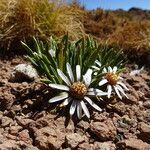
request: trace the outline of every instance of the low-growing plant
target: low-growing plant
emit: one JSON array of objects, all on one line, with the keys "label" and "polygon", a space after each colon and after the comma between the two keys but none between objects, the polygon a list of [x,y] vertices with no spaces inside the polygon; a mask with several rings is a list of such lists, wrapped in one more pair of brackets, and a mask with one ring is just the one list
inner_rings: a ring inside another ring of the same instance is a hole
[{"label": "low-growing plant", "polygon": [[95,98],[100,97],[106,96],[109,98],[116,93],[121,100],[123,95],[127,97],[123,89],[128,90],[128,89],[124,83],[122,83],[122,79],[119,74],[122,71],[123,65],[121,54],[113,49],[108,48],[107,46],[103,46],[99,44],[93,39],[89,37],[86,39],[83,38],[77,41],[72,42],[68,39],[68,35],[66,35],[60,40],[55,40],[51,37],[49,41],[45,46],[42,42],[33,37],[35,47],[33,50],[24,43],[22,42],[23,47],[27,50],[28,54],[27,58],[35,67],[40,74],[44,76],[42,79],[43,82],[47,83],[50,87],[59,91],[57,96],[54,97],[49,100],[50,104],[57,101],[61,109],[62,108],[68,105],[70,106],[69,114],[70,113],[71,117],[77,109],[77,115],[79,119],[82,117],[82,110],[87,117],[90,118],[90,114],[88,110],[88,104],[99,111],[103,110],[96,104]]}]

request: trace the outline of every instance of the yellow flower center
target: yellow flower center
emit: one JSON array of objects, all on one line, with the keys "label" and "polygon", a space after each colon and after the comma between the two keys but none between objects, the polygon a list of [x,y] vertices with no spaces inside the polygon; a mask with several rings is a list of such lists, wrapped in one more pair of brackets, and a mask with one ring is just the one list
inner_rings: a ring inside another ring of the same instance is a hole
[{"label": "yellow flower center", "polygon": [[85,85],[86,84],[82,84],[84,83],[79,81],[78,82],[74,82],[70,88],[70,95],[75,98],[78,99],[82,99],[85,95],[87,93],[87,89]]},{"label": "yellow flower center", "polygon": [[109,84],[114,85],[117,83],[118,79],[118,75],[113,73],[107,73],[105,77],[107,80]]}]

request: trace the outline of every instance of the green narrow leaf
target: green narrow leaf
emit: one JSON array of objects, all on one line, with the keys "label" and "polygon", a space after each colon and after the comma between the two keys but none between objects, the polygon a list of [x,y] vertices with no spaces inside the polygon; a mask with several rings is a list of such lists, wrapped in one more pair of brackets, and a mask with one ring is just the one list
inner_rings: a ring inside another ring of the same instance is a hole
[{"label": "green narrow leaf", "polygon": [[31,56],[33,56],[33,52],[25,43],[21,41],[22,46],[26,49],[27,53]]},{"label": "green narrow leaf", "polygon": [[42,54],[41,51],[39,44],[39,43],[35,37],[33,37],[33,38],[35,45],[36,52],[40,55]]}]

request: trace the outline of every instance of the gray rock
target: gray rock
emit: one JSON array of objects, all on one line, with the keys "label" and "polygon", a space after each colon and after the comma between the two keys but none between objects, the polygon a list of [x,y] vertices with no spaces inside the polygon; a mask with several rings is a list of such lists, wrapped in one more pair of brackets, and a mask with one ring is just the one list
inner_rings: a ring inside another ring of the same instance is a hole
[{"label": "gray rock", "polygon": [[38,74],[36,70],[30,65],[28,64],[20,64],[16,66],[15,67],[12,72],[11,75],[10,79],[12,82],[19,81],[17,82],[26,81],[31,81],[35,80],[38,76]]}]

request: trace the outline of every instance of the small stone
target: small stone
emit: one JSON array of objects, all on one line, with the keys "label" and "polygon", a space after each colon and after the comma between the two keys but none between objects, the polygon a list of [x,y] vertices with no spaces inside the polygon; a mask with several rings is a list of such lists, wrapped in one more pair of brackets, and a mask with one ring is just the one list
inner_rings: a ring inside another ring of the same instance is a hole
[{"label": "small stone", "polygon": [[87,122],[82,120],[78,123],[78,127],[83,129],[86,130],[89,128],[90,124]]},{"label": "small stone", "polygon": [[29,135],[29,131],[26,129],[18,133],[18,139],[22,141],[23,141],[28,144],[32,144],[32,141]]},{"label": "small stone", "polygon": [[94,149],[93,146],[94,148],[93,144],[90,144],[85,142],[78,145],[78,150],[93,150]]},{"label": "small stone", "polygon": [[111,105],[111,109],[116,112],[123,115],[125,114],[126,110],[125,104],[123,102],[119,102],[113,105]]},{"label": "small stone", "polygon": [[114,144],[110,141],[106,142],[95,142],[94,145],[94,149],[97,150],[115,150],[116,149],[115,144]]},{"label": "small stone", "polygon": [[17,135],[18,133],[22,128],[21,126],[11,126],[9,129],[9,133],[12,135]]},{"label": "small stone", "polygon": [[143,122],[142,122],[138,124],[138,129],[140,132],[138,136],[138,137],[144,141],[149,142],[150,142],[150,125],[147,124]]},{"label": "small stone", "polygon": [[52,149],[60,149],[61,146],[64,142],[65,137],[64,133],[61,132],[60,129],[58,129],[50,127],[45,127],[43,128],[42,128],[38,130],[36,130],[34,134],[35,138],[35,142],[36,146],[40,149],[47,149],[45,150]]},{"label": "small stone", "polygon": [[1,145],[4,141],[4,138],[1,134],[0,132],[0,143]]},{"label": "small stone", "polygon": [[21,111],[22,107],[21,109],[21,105],[14,105],[10,108],[14,111],[17,112]]},{"label": "small stone", "polygon": [[39,149],[44,150],[48,150],[48,147],[47,136],[42,135],[44,136],[40,136],[36,135],[35,144],[38,148]]},{"label": "small stone", "polygon": [[9,134],[6,133],[5,135],[7,139],[12,140],[16,140],[16,136]]},{"label": "small stone", "polygon": [[75,148],[80,144],[85,141],[85,136],[81,136],[80,134],[76,133],[69,133],[71,134],[67,134],[66,137],[66,141],[67,145],[73,149],[74,148]]},{"label": "small stone", "polygon": [[141,140],[132,138],[124,140],[123,140],[119,142],[116,144],[117,148],[117,149],[124,150],[130,149],[139,150],[149,150],[150,149],[150,145],[146,143]]},{"label": "small stone", "polygon": [[3,86],[8,83],[8,80],[6,79],[0,79],[0,87]]},{"label": "small stone", "polygon": [[40,129],[47,126],[48,125],[48,121],[45,119],[41,119],[34,121],[29,124],[29,129],[32,131],[34,131],[34,129]]},{"label": "small stone", "polygon": [[30,99],[29,99],[25,101],[25,104],[29,106],[29,107],[33,105],[34,102]]},{"label": "small stone", "polygon": [[19,117],[16,117],[16,119],[17,123],[21,126],[26,127],[32,122],[34,121],[31,119],[29,119],[21,117],[17,116]]},{"label": "small stone", "polygon": [[1,145],[0,143],[0,150],[12,150],[13,149],[18,150],[19,148],[15,141],[13,140],[8,140],[4,141]]},{"label": "small stone", "polygon": [[146,101],[143,103],[143,105],[144,107],[150,109],[150,99]]},{"label": "small stone", "polygon": [[0,92],[0,102],[1,106],[0,104],[0,109],[3,110],[10,109],[12,106],[15,100],[15,96],[9,92],[8,94],[8,91],[6,91],[2,93],[2,96]]},{"label": "small stone", "polygon": [[0,145],[0,150],[23,150],[21,149],[28,150],[39,150],[37,147],[33,146],[22,141],[10,140],[6,140],[1,144]]},{"label": "small stone", "polygon": [[138,100],[133,94],[131,95],[132,94],[127,94],[128,97],[127,102],[133,104],[137,104]]},{"label": "small stone", "polygon": [[10,118],[5,116],[1,118],[0,121],[0,126],[3,127],[7,127],[14,121]]},{"label": "small stone", "polygon": [[95,134],[101,141],[112,140],[116,135],[117,134],[116,129],[111,119],[108,119],[103,122],[92,122],[90,126],[90,128],[91,132]]}]

